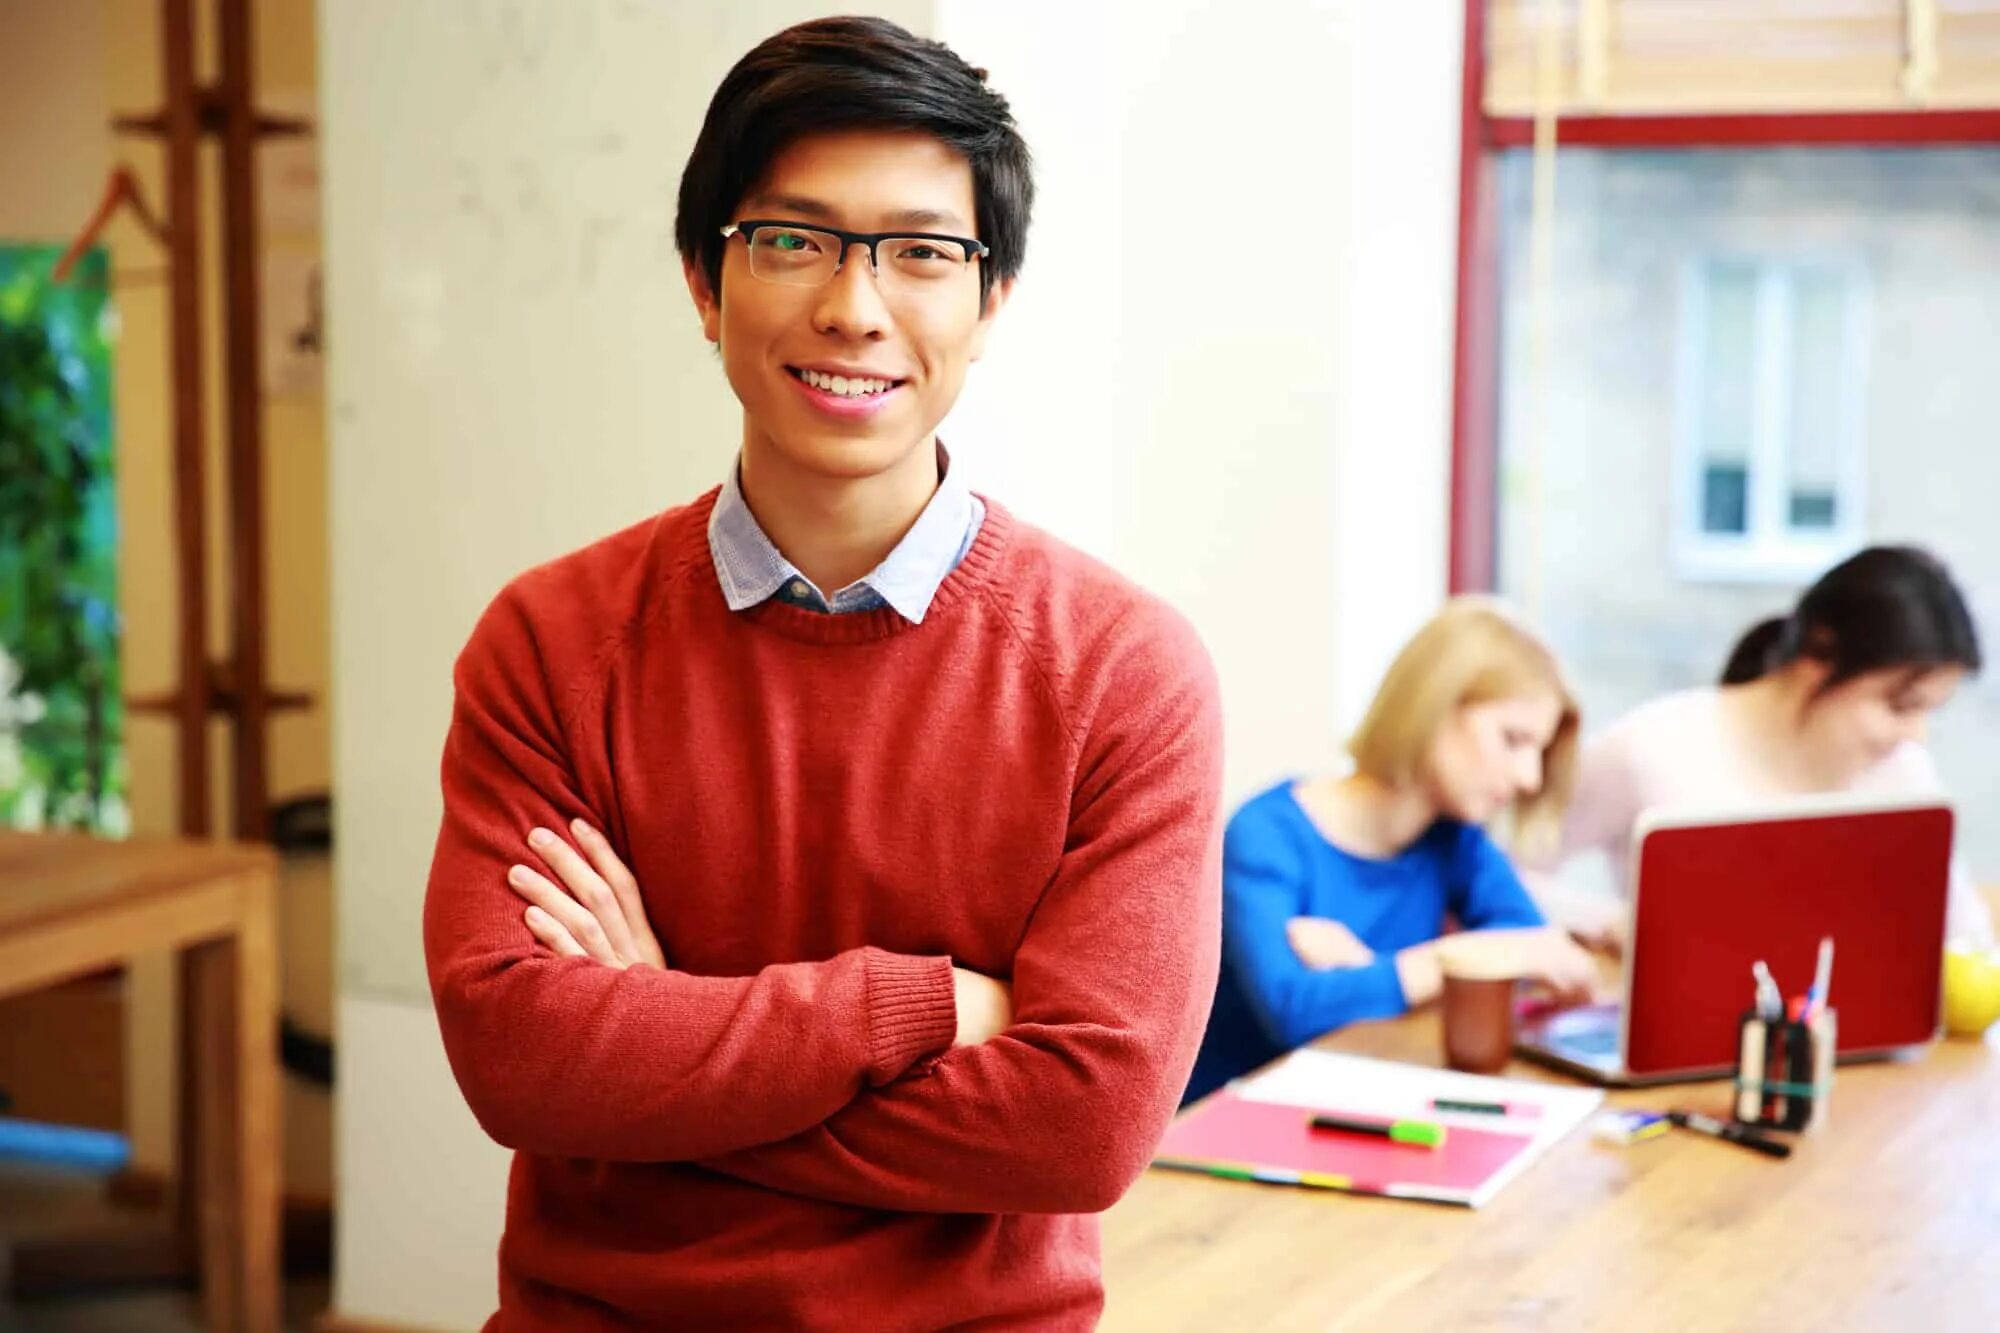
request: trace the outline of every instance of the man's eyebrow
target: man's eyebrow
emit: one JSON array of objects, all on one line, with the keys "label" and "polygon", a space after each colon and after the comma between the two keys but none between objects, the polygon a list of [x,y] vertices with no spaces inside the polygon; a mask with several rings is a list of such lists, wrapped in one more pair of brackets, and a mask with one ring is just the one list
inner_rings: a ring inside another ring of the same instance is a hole
[{"label": "man's eyebrow", "polygon": [[[826,221],[834,217],[836,210],[822,200],[800,195],[767,193],[755,196],[748,203],[758,210],[780,212],[800,219]],[[955,212],[947,210],[915,208],[895,211],[884,216],[886,226],[919,228],[952,227],[963,228],[966,224]]]},{"label": "man's eyebrow", "polygon": [[962,228],[966,225],[956,213],[948,210],[922,209],[911,209],[894,212],[886,216],[891,225],[923,228],[951,226]]},{"label": "man's eyebrow", "polygon": [[831,219],[834,212],[831,206],[819,200],[804,196],[781,194],[760,194],[748,202],[761,211],[766,209],[785,212],[803,218],[819,220]]}]

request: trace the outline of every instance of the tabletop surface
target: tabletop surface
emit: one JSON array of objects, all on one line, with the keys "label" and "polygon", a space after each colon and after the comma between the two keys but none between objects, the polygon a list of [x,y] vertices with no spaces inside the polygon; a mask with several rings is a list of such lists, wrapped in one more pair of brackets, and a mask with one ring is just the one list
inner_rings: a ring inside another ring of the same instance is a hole
[{"label": "tabletop surface", "polygon": [[275,862],[271,849],[252,845],[163,838],[102,839],[66,833],[28,833],[0,830],[0,934],[181,890],[235,874],[267,869]]},{"label": "tabletop surface", "polygon": [[[1150,1170],[1104,1220],[1106,1329],[1649,1329],[2000,1328],[2000,1036],[1984,1041],[1945,1041],[1908,1060],[1840,1068],[1825,1127],[1799,1139],[1793,1158],[1780,1162],[1686,1131],[1623,1148],[1601,1145],[1579,1128],[1478,1211]],[[1438,1065],[1438,1019],[1428,1012],[1347,1029],[1316,1044],[1328,1050]],[[1611,1092],[1606,1105],[1728,1112],[1728,1083]],[[1518,1062],[1508,1076],[1563,1080]]]}]

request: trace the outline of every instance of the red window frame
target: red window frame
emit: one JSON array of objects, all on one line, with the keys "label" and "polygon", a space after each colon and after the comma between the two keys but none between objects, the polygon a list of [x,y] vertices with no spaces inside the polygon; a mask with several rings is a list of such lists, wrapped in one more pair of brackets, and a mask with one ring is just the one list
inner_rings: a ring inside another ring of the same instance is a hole
[{"label": "red window frame", "polygon": [[[1498,454],[1499,248],[1496,190],[1498,153],[1533,144],[1534,123],[1530,118],[1488,116],[1484,109],[1486,0],[1465,0],[1452,427],[1448,572],[1450,593],[1490,591],[1495,587]],[[1558,143],[1612,149],[1690,149],[1735,150],[1804,146],[1865,147],[1928,147],[1952,145],[2000,145],[2000,109],[1847,113],[1579,116],[1558,120]]]}]

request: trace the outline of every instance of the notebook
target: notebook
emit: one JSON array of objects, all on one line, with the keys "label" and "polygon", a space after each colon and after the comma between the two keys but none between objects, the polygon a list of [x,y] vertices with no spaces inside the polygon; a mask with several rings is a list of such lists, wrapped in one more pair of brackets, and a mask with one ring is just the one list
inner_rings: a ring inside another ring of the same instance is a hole
[{"label": "notebook", "polygon": [[[1480,1207],[1543,1152],[1581,1124],[1603,1101],[1601,1091],[1485,1077],[1305,1049],[1264,1071],[1222,1089],[1174,1121],[1154,1159],[1155,1166],[1245,1180]],[[1309,1123],[1315,1111],[1375,1119],[1422,1119],[1446,1126],[1446,1142],[1433,1151],[1366,1136],[1314,1130]],[[1440,1111],[1432,1106],[1434,1098],[1502,1105],[1506,1114]]]}]

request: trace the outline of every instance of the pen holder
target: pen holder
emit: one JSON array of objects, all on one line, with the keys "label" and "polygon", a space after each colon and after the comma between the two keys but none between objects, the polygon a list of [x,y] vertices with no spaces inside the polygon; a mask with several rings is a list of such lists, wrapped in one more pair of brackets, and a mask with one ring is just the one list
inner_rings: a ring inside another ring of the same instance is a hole
[{"label": "pen holder", "polygon": [[1827,1123],[1837,1041],[1837,1014],[1830,1007],[1808,1022],[1762,1019],[1752,1010],[1742,1016],[1739,1035],[1739,1057],[1736,1081],[1736,1118],[1740,1123],[1787,1130],[1809,1130]]}]

